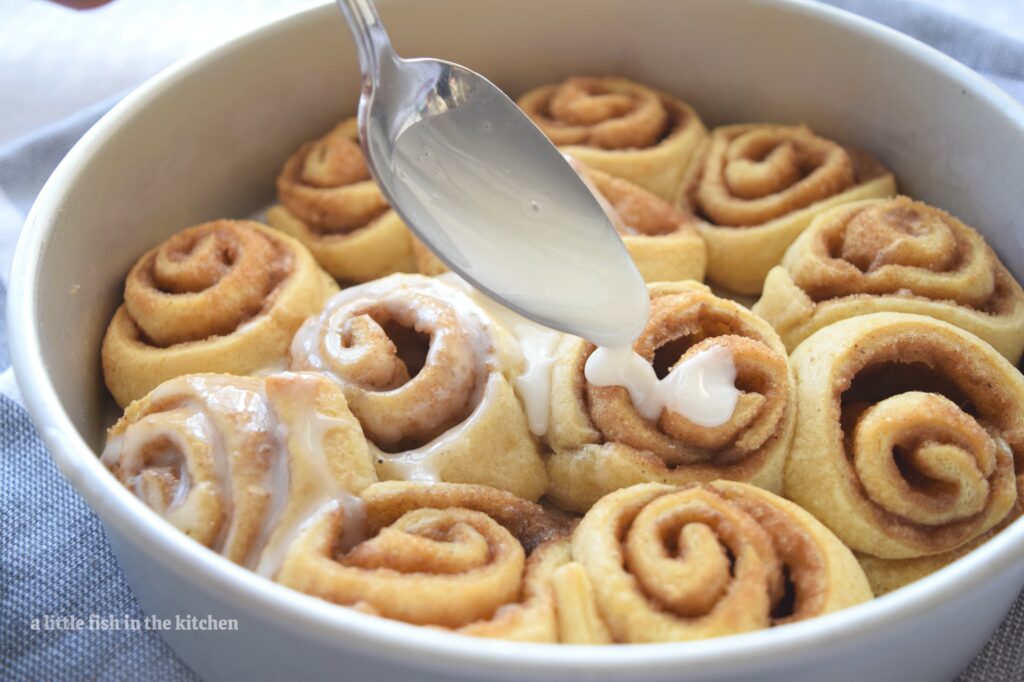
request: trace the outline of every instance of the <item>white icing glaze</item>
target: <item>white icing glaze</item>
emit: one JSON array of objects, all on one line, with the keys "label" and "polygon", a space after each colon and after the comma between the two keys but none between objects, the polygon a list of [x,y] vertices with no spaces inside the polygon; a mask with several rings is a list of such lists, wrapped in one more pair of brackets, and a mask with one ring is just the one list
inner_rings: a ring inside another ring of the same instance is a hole
[{"label": "white icing glaze", "polygon": [[541,436],[547,433],[550,413],[550,376],[559,342],[564,337],[563,333],[543,326],[503,306],[476,289],[456,274],[450,272],[436,277],[465,293],[499,325],[516,339],[521,357],[521,369],[513,379],[513,385],[525,409],[530,429],[534,435]]},{"label": "white icing glaze", "polygon": [[376,456],[386,461],[399,476],[400,480],[426,482],[440,482],[441,478],[437,458],[457,443],[462,441],[465,432],[479,414],[488,409],[494,399],[495,389],[493,382],[488,382],[483,396],[474,410],[466,419],[426,444],[417,448],[397,453],[378,452]]},{"label": "white icing glaze", "polygon": [[652,365],[633,351],[631,345],[614,348],[597,348],[586,361],[585,374],[587,381],[597,386],[623,386],[628,390],[634,405],[642,416],[649,420],[656,420],[664,409],[674,412],[701,426],[712,427],[719,426],[729,421],[737,403],[739,392],[735,387],[736,369],[731,351],[723,346],[712,346],[677,364],[667,376],[659,380]]},{"label": "white icing glaze", "polygon": [[[341,507],[345,514],[344,531],[339,543],[346,548],[362,542],[365,519],[361,499],[347,490],[335,479],[326,460],[323,443],[330,430],[350,428],[348,422],[325,415],[310,407],[291,428],[291,435],[300,439],[296,446],[309,455],[309,471],[305,472],[304,499],[293,499],[293,470],[296,465],[288,448],[289,429],[274,414],[262,385],[256,390],[233,385],[234,377],[202,375],[184,377],[161,384],[150,396],[155,404],[168,401],[169,409],[186,411],[185,427],[191,436],[210,445],[217,487],[227,520],[234,513],[230,455],[211,418],[210,408],[240,415],[236,425],[244,429],[268,434],[267,450],[261,453],[268,459],[263,484],[268,500],[258,536],[243,564],[270,578],[280,566],[288,549],[301,531],[327,511]],[[128,489],[165,518],[184,504],[192,488],[193,476],[180,434],[160,419],[161,412],[156,412],[128,425],[123,434],[110,437],[100,459],[108,467],[119,466]],[[153,477],[173,466],[178,468],[178,485],[170,502],[165,505]],[[226,522],[211,549],[222,553],[232,544],[236,524]],[[143,461],[145,445],[166,438],[172,445],[166,457],[161,453],[151,454]],[[301,375],[291,375],[291,380],[302,381]]]}]

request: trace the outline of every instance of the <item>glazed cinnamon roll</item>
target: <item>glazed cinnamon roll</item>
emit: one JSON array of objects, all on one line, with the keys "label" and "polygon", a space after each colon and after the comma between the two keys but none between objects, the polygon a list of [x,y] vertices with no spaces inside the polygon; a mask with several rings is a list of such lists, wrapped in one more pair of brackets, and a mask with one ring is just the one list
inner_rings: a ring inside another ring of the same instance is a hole
[{"label": "glazed cinnamon roll", "polygon": [[666,408],[654,419],[646,418],[624,387],[592,385],[585,377],[584,367],[595,346],[573,336],[562,342],[552,373],[551,423],[547,438],[554,451],[548,461],[549,495],[559,506],[583,512],[606,493],[638,483],[655,481],[676,484],[727,479],[745,481],[779,493],[783,485],[783,467],[795,420],[795,388],[784,347],[770,326],[737,304],[714,296],[703,286],[695,283],[651,284],[651,314],[646,328],[632,348],[662,376],[674,367],[714,348],[727,349],[736,370],[735,386],[740,392],[730,420],[718,426],[703,426]]},{"label": "glazed cinnamon roll", "polygon": [[[915,314],[875,313],[838,322],[813,334],[794,352],[791,359],[797,378],[799,407],[796,431],[786,471],[786,494],[829,526],[852,549],[877,558],[876,569],[886,560],[911,560],[923,557],[934,569],[958,556],[956,552],[988,532],[1013,513],[1024,484],[1024,376],[984,341],[947,323]],[[906,571],[907,565],[893,565],[895,571]]]},{"label": "glazed cinnamon roll", "polygon": [[271,225],[299,240],[308,247],[322,267],[337,279],[347,282],[363,282],[396,272],[410,272],[416,269],[411,250],[412,237],[400,218],[389,206],[370,174],[359,144],[356,119],[350,118],[343,121],[327,134],[302,146],[285,164],[277,180],[278,204],[268,211],[267,218]]},{"label": "glazed cinnamon roll", "polygon": [[[694,221],[667,202],[631,182],[585,166],[569,156],[571,162],[594,194],[615,227],[645,281],[652,282],[661,281],[702,280],[705,272],[706,252],[703,240],[696,231]],[[413,246],[419,272],[428,275],[437,275],[448,269],[418,239]]]},{"label": "glazed cinnamon roll", "polygon": [[679,205],[700,219],[698,227],[708,246],[708,277],[711,282],[740,294],[759,294],[769,269],[780,262],[787,248],[815,216],[832,207],[857,200],[892,196],[895,192],[895,181],[891,173],[870,155],[819,136],[806,126],[750,124],[715,128],[687,172],[678,196]]},{"label": "glazed cinnamon roll", "polygon": [[624,78],[572,77],[561,83],[542,86],[523,95],[517,103],[558,147],[590,167],[633,182],[667,201],[672,201],[687,165],[707,131],[696,113],[689,105],[675,98]]},{"label": "glazed cinnamon roll", "polygon": [[511,382],[520,372],[524,360],[513,339],[464,293],[440,281],[417,275],[396,275],[348,289],[330,299],[322,312],[308,320],[296,335],[291,350],[291,369],[322,372],[339,383],[355,416],[360,420],[383,479],[426,480],[490,485],[535,501],[543,492],[546,481],[544,465]]},{"label": "glazed cinnamon roll", "polygon": [[[550,582],[552,573],[568,559],[566,526],[539,506],[497,489],[474,485],[386,482],[372,485],[361,493],[361,515],[355,518],[340,508],[325,514],[301,534],[288,553],[278,579],[282,584],[335,603],[355,607],[365,612],[410,623],[445,628],[465,635],[551,643],[558,641],[556,609]],[[354,524],[358,529],[354,537],[349,527]]]},{"label": "glazed cinnamon roll", "polygon": [[741,633],[804,620],[871,600],[871,588],[853,555],[827,528],[798,506],[758,487],[734,482],[718,481],[681,487],[652,483],[637,485],[612,493],[598,501],[580,522],[571,539],[572,563],[560,568],[556,578],[562,641],[578,643],[631,643],[691,640]]},{"label": "glazed cinnamon roll", "polygon": [[204,372],[248,374],[285,361],[291,339],[305,318],[319,310],[326,299],[338,289],[334,281],[319,268],[307,249],[295,240],[254,222],[219,220],[188,228],[144,255],[131,270],[125,283],[124,304],[118,308],[107,330],[102,347],[103,374],[108,388],[120,407],[140,398],[164,381],[184,374]]},{"label": "glazed cinnamon roll", "polygon": [[376,480],[373,464],[359,426],[335,383],[317,374],[282,373],[263,378],[205,374],[189,375],[170,380],[129,406],[122,418],[110,429],[102,461],[139,499],[188,536],[237,563],[271,576],[279,567],[285,551],[304,522],[334,508],[358,508],[354,495]]},{"label": "glazed cinnamon roll", "polygon": [[1024,350],[1024,292],[979,233],[944,211],[904,197],[865,201],[834,208],[820,215],[787,251],[782,263],[769,273],[762,296],[753,310],[774,326],[790,350],[818,329],[836,321],[863,314],[883,311],[920,313],[946,321],[975,334],[992,345],[1013,363],[1018,363]]}]

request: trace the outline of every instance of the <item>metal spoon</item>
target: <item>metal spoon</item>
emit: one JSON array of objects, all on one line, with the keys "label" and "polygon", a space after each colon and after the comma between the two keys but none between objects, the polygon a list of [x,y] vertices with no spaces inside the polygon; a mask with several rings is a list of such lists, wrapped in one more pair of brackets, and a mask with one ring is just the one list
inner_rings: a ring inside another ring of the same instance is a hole
[{"label": "metal spoon", "polygon": [[402,59],[395,54],[371,0],[337,0],[355,37],[364,81],[358,114],[361,142],[370,170],[389,203],[418,237],[454,271],[500,303],[541,324],[586,338],[602,346],[620,346],[637,338],[646,323],[649,308],[646,286],[606,214],[568,162],[514,102],[486,78],[458,64],[432,59]]}]

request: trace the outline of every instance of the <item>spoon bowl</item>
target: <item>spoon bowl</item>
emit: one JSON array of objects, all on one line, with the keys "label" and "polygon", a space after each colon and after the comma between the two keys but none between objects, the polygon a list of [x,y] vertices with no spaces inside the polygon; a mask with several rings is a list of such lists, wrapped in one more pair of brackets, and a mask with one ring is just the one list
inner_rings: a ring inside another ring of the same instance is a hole
[{"label": "spoon bowl", "polygon": [[447,266],[503,305],[543,325],[583,337],[603,346],[622,346],[637,338],[647,321],[648,297],[644,282],[604,210],[571,165],[515,103],[488,79],[458,64],[434,59],[403,59],[394,54],[371,0],[338,0],[356,38],[363,75],[363,90],[359,108],[360,139],[371,172],[389,203],[408,226]]}]

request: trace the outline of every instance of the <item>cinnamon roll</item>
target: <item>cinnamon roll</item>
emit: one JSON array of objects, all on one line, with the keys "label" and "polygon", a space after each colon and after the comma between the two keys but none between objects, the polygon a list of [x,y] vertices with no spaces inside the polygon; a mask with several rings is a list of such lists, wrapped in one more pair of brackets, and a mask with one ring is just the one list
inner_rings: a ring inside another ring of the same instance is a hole
[{"label": "cinnamon roll", "polygon": [[297,241],[254,222],[219,220],[188,228],[147,253],[133,267],[126,280],[123,305],[116,311],[102,343],[102,361],[105,383],[120,407],[140,398],[166,380],[189,373],[210,372],[248,374],[284,361],[292,337],[305,318],[317,311],[338,286],[317,265],[307,249]]},{"label": "cinnamon roll", "polygon": [[795,420],[795,389],[784,346],[769,325],[739,305],[712,295],[705,286],[694,283],[650,284],[651,310],[647,327],[632,348],[663,376],[672,368],[716,347],[728,350],[735,365],[739,397],[730,419],[720,426],[702,426],[666,408],[654,419],[648,419],[633,401],[628,390],[620,386],[597,386],[587,381],[583,369],[595,346],[581,339],[567,336],[560,346],[552,374],[551,420],[547,438],[554,452],[548,460],[549,496],[562,507],[583,512],[606,493],[642,482],[685,483],[729,479],[745,481],[779,493],[783,487],[783,467]]},{"label": "cinnamon roll", "polygon": [[895,181],[891,173],[870,155],[819,136],[806,126],[751,124],[715,128],[687,171],[678,196],[679,205],[699,218],[698,228],[708,247],[708,277],[711,282],[740,294],[759,294],[769,269],[780,262],[786,250],[816,215],[837,205],[863,199],[887,197],[896,193]]},{"label": "cinnamon roll", "polygon": [[[697,232],[693,220],[659,197],[628,181],[591,168],[569,157],[571,162],[596,197],[616,229],[645,281],[650,282],[662,281],[703,280],[707,255],[704,242]],[[419,272],[426,275],[436,275],[446,272],[447,268],[419,240],[415,240],[413,247]]]},{"label": "cinnamon roll", "polygon": [[544,465],[512,383],[521,371],[524,359],[513,338],[498,325],[468,295],[440,281],[417,275],[395,275],[343,291],[329,300],[323,311],[308,320],[296,335],[291,348],[291,369],[323,372],[341,385],[350,407],[362,425],[382,479],[425,480],[490,485],[536,501],[547,484]]},{"label": "cinnamon roll", "polygon": [[610,494],[598,501],[574,530],[571,545],[572,562],[559,569],[559,617],[564,641],[579,643],[631,643],[693,640],[747,632],[816,617],[870,600],[873,594],[853,554],[825,527],[800,507],[760,488],[736,482],[718,481],[678,487],[654,483],[636,485]]},{"label": "cinnamon roll", "polygon": [[797,378],[799,407],[796,430],[786,470],[786,494],[829,526],[853,550],[877,558],[876,569],[886,560],[910,560],[925,557],[933,569],[955,558],[959,550],[983,536],[1014,513],[1024,482],[1024,376],[984,341],[947,323],[917,314],[875,313],[841,321],[817,331],[796,349],[791,358]]},{"label": "cinnamon roll", "polygon": [[790,350],[815,331],[836,321],[868,313],[885,311],[919,313],[947,321],[986,340],[1013,363],[1018,363],[1024,350],[1024,292],[979,233],[946,212],[905,197],[881,200],[870,200],[833,208],[817,217],[811,225],[790,247],[781,263],[768,274],[763,294],[753,311],[772,323]]},{"label": "cinnamon roll", "polygon": [[[568,559],[566,526],[539,506],[497,489],[472,485],[393,482],[376,483],[363,491],[361,515],[355,519],[342,508],[324,514],[304,531],[288,552],[277,581],[297,590],[376,615],[411,623],[449,629],[464,635],[550,643],[559,641],[551,574]],[[358,535],[351,536],[349,525],[357,525]]]},{"label": "cinnamon roll", "polygon": [[188,536],[237,563],[271,576],[277,569],[299,529],[317,515],[336,508],[354,510],[360,506],[354,495],[376,480],[375,470],[357,420],[352,416],[337,385],[316,374],[281,373],[263,378],[205,374],[189,375],[170,380],[131,405],[109,432],[102,460],[117,478],[148,506]]},{"label": "cinnamon roll", "polygon": [[308,247],[322,267],[337,279],[347,282],[363,282],[396,272],[415,271],[411,235],[399,217],[389,206],[370,174],[359,144],[356,118],[349,118],[340,123],[326,135],[303,145],[285,164],[277,180],[278,204],[268,211],[267,220],[274,227],[296,238]]},{"label": "cinnamon roll", "polygon": [[517,103],[558,147],[590,167],[633,182],[667,201],[672,201],[686,168],[699,144],[706,136],[706,129],[696,113],[689,105],[675,98],[624,78],[572,77],[561,83],[548,85],[533,90],[522,96]]}]

